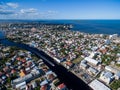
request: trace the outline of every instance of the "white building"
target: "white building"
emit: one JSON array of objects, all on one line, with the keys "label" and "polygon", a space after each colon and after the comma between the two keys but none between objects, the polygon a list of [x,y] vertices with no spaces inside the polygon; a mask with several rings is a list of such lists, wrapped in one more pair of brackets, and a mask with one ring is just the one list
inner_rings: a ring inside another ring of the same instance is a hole
[{"label": "white building", "polygon": [[105,39],[105,44],[107,44],[107,45],[111,43],[111,40],[107,39],[106,41]]},{"label": "white building", "polygon": [[49,83],[47,82],[49,81],[45,80],[41,82],[40,85],[40,86],[44,86],[45,85]]},{"label": "white building", "polygon": [[117,73],[118,71],[118,70],[110,66],[106,66],[105,69],[105,70],[109,71],[113,73]]},{"label": "white building", "polygon": [[115,79],[119,80],[120,78],[120,72],[119,72],[115,74]]},{"label": "white building", "polygon": [[26,88],[26,82],[25,81],[23,82],[16,85],[15,84],[15,88],[20,88],[20,90],[22,90]]},{"label": "white building", "polygon": [[109,39],[116,39],[118,36],[118,34],[112,34],[114,35],[109,35]]},{"label": "white building", "polygon": [[80,63],[80,68],[85,69],[89,68],[87,67],[89,66],[85,63]]},{"label": "white building", "polygon": [[96,66],[97,65],[99,64],[99,61],[96,60],[89,57],[86,57],[85,60],[90,63]]},{"label": "white building", "polygon": [[96,79],[90,83],[89,86],[94,90],[112,90],[109,88],[101,82]]},{"label": "white building", "polygon": [[12,84],[15,85],[21,83],[25,81],[29,82],[30,81],[33,79],[33,75],[32,74],[28,74],[22,78],[21,77],[16,79],[12,81]]},{"label": "white building", "polygon": [[96,75],[98,72],[98,70],[94,69],[96,68],[90,67],[89,66],[88,71],[91,75],[92,74]]},{"label": "white building", "polygon": [[89,57],[92,58],[94,57],[96,53],[92,52],[91,53]]},{"label": "white building", "polygon": [[110,84],[114,78],[114,77],[112,73],[107,71],[103,71],[100,76],[100,79],[107,84]]}]

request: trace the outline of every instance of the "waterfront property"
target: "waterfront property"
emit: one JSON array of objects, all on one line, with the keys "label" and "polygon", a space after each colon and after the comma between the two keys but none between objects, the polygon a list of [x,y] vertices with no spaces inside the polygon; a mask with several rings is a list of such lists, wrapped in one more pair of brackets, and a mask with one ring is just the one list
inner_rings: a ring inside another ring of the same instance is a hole
[{"label": "waterfront property", "polygon": [[[119,43],[120,37],[116,34],[109,35],[101,34],[94,34],[84,33],[76,31],[71,31],[69,25],[65,24],[40,24],[38,21],[37,25],[33,22],[28,23],[26,22],[22,24],[18,22],[16,23],[9,23],[11,24],[5,27],[4,27],[7,33],[7,38],[9,38],[9,40],[15,40],[13,41],[20,43],[19,44],[18,44],[11,42],[7,40],[2,40],[2,43],[9,45],[20,47],[20,48],[28,50],[34,53],[44,61],[44,63],[40,61],[39,60],[40,63],[36,66],[37,63],[33,60],[29,62],[31,55],[29,55],[25,58],[20,58],[27,55],[23,51],[22,53],[18,53],[19,57],[13,57],[11,61],[10,62],[6,61],[6,65],[11,67],[12,69],[12,73],[14,73],[18,71],[13,69],[14,67],[20,70],[18,75],[22,78],[29,74],[34,74],[30,72],[35,71],[30,68],[38,67],[39,69],[43,68],[44,75],[45,79],[41,78],[43,79],[40,81],[38,86],[40,86],[40,83],[46,80],[48,83],[44,85],[41,86],[41,89],[50,87],[50,85],[49,81],[56,79],[56,75],[60,78],[60,80],[64,82],[69,88],[74,88],[75,90],[79,88],[80,88],[81,79],[86,83],[88,84],[95,80],[96,79],[98,79],[103,86],[103,87],[107,85],[109,87],[113,86],[116,81],[120,79],[120,75],[119,74],[120,70],[119,65],[120,55],[120,41]],[[1,57],[5,56],[9,56],[10,52],[8,53],[7,54],[8,49],[6,48],[1,47],[3,50],[0,55]],[[2,75],[2,80],[6,81],[4,80],[10,75],[4,75],[3,77]],[[46,67],[42,67],[45,63],[48,67],[49,66],[51,70],[46,69]],[[13,61],[14,62],[18,64],[18,68],[17,66],[11,66]],[[59,85],[54,85],[51,81],[52,85],[51,88],[57,87]],[[4,72],[8,71],[8,66],[3,69]],[[86,84],[82,83],[81,86],[85,88],[86,87],[87,88]],[[22,84],[20,83],[24,88],[24,85],[28,83],[23,82]],[[75,86],[70,82],[74,83],[78,82]],[[52,74],[53,70],[57,74]],[[63,83],[59,86],[64,87]],[[95,84],[96,83],[100,84],[96,80]],[[5,28],[9,26],[9,29]],[[27,63],[28,67],[25,67]],[[118,89],[119,84],[116,88]],[[17,88],[20,85],[18,84]],[[21,43],[23,43],[25,44],[20,44]]]}]

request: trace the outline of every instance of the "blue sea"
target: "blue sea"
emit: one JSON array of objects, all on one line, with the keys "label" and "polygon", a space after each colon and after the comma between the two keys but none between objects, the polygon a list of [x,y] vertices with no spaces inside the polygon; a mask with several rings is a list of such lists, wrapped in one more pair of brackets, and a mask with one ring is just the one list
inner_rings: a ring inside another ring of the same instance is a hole
[{"label": "blue sea", "polygon": [[43,21],[43,23],[51,23],[66,24],[72,24],[73,26],[72,30],[77,31],[88,33],[93,34],[116,34],[120,35],[120,20],[52,20],[54,21],[51,20],[49,21]]},{"label": "blue sea", "polygon": [[72,24],[73,26],[72,30],[77,31],[88,33],[95,34],[116,34],[120,35],[120,20],[3,20],[5,21],[1,20],[0,21],[1,22],[41,22],[43,25],[44,23],[51,24]]}]

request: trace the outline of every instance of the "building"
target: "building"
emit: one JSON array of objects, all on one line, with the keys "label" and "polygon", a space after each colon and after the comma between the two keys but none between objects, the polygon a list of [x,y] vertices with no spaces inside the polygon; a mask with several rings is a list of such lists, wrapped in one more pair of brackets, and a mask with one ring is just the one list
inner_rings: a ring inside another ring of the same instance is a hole
[{"label": "building", "polygon": [[89,66],[88,65],[84,63],[80,63],[80,68],[85,69],[87,69]]},{"label": "building", "polygon": [[96,68],[90,67],[89,66],[88,71],[91,75],[92,74],[96,75],[98,72],[98,70],[94,69]]},{"label": "building", "polygon": [[16,85],[21,83],[25,81],[25,82],[29,82],[30,81],[34,78],[32,74],[27,74],[26,76],[18,78],[12,81],[11,83],[13,87],[16,86]]},{"label": "building", "polygon": [[86,57],[85,60],[89,63],[96,66],[97,65],[99,64],[99,61],[96,60],[89,57]]},{"label": "building", "polygon": [[90,83],[89,86],[94,90],[112,90],[109,88],[101,82],[96,79]]},{"label": "building", "polygon": [[65,84],[63,83],[59,85],[58,84],[57,90],[66,90],[67,89]]},{"label": "building", "polygon": [[16,85],[15,84],[15,88],[20,88],[18,89],[22,90],[26,88],[26,82],[25,81],[23,82]]},{"label": "building", "polygon": [[107,44],[107,45],[111,43],[111,42],[108,38],[106,41],[105,39],[105,44]]},{"label": "building", "polygon": [[109,71],[113,73],[117,73],[118,71],[118,70],[109,66],[107,66],[106,65],[105,70]]},{"label": "building", "polygon": [[50,81],[54,80],[57,76],[54,72],[50,71],[49,71],[47,72],[46,73],[46,77],[48,81]]},{"label": "building", "polygon": [[118,36],[118,34],[112,34],[114,35],[109,35],[109,39],[116,39]]},{"label": "building", "polygon": [[89,57],[92,58],[97,55],[97,52],[91,52]]},{"label": "building", "polygon": [[35,88],[37,87],[37,83],[35,81],[31,83],[32,87]]},{"label": "building", "polygon": [[21,70],[20,73],[20,77],[24,77],[26,74],[24,70]]},{"label": "building", "polygon": [[120,78],[120,72],[119,72],[115,74],[115,79],[119,80]]},{"label": "building", "polygon": [[49,81],[45,80],[41,82],[40,85],[40,86],[44,86],[45,85],[49,83],[47,82]]},{"label": "building", "polygon": [[103,71],[100,76],[100,79],[107,84],[109,84],[113,81],[114,77],[114,76],[111,72],[105,71]]},{"label": "building", "polygon": [[66,61],[65,63],[65,67],[68,69],[70,69],[73,65],[74,64],[70,61]]}]

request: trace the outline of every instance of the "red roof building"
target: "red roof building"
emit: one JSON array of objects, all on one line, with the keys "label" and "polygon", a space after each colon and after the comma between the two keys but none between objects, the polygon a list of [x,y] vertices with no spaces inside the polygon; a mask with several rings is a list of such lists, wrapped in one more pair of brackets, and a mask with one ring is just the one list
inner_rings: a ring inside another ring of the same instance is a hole
[{"label": "red roof building", "polygon": [[59,85],[58,85],[57,89],[58,87],[58,90],[65,90],[66,89],[66,85],[63,83]]}]

